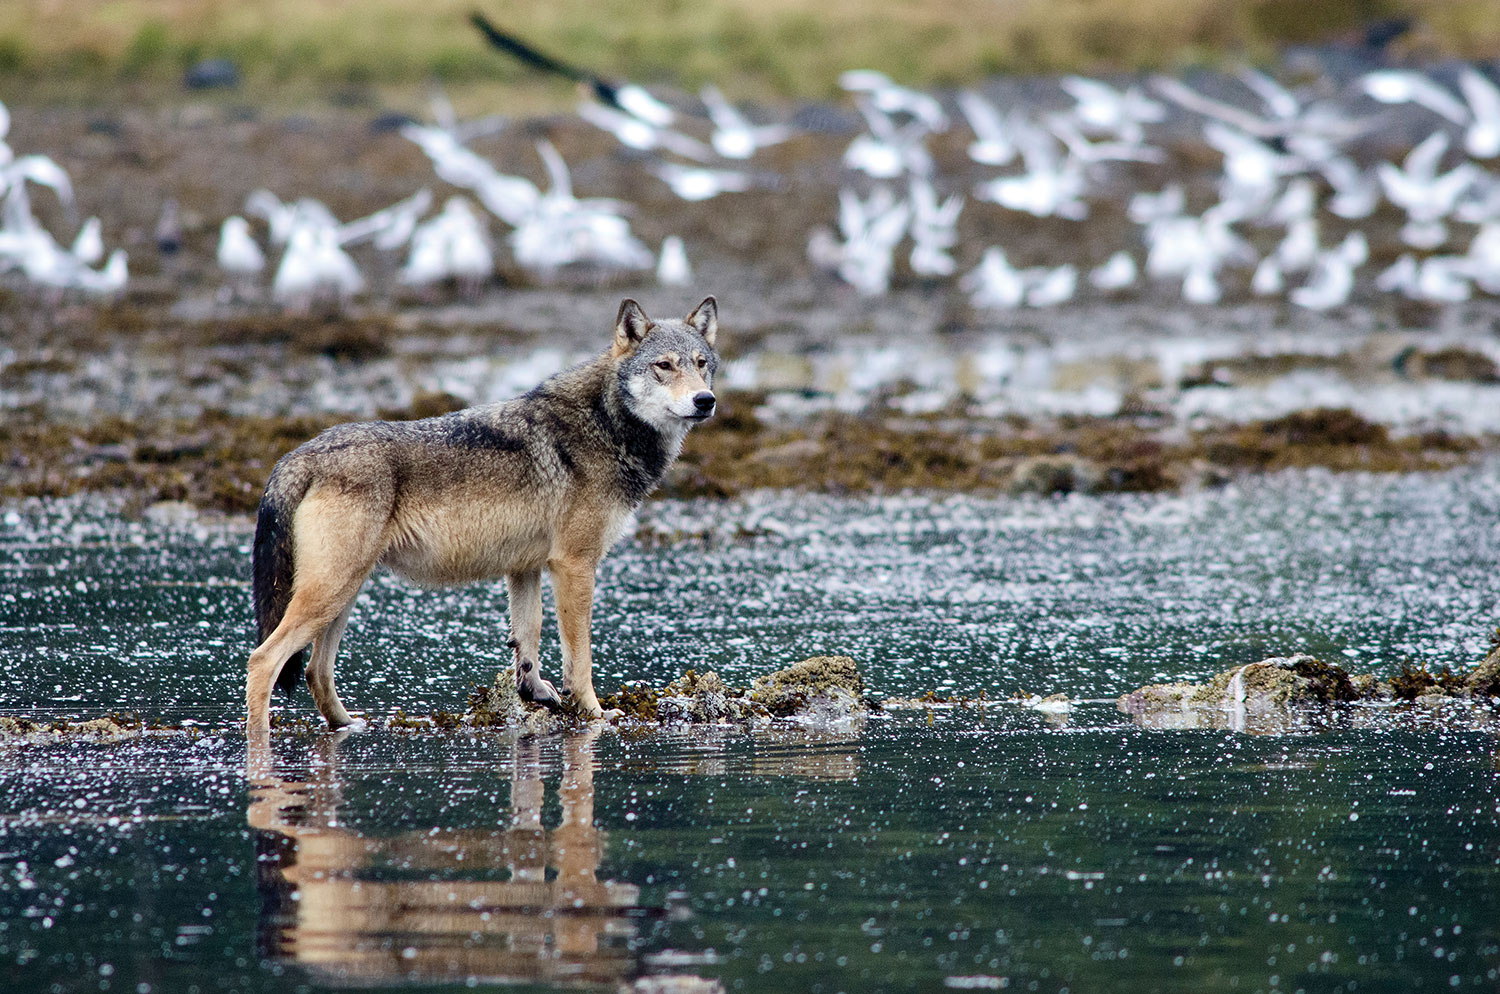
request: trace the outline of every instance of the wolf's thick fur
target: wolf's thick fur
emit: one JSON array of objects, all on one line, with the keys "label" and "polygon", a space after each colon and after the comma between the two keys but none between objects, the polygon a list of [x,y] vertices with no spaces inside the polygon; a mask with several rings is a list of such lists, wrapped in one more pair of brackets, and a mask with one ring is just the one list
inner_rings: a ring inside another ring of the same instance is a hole
[{"label": "wolf's thick fur", "polygon": [[540,677],[541,570],[549,570],[557,600],[565,690],[584,714],[602,714],[591,680],[589,629],[595,568],[678,453],[690,426],[712,415],[717,321],[715,300],[710,296],[684,321],[651,322],[632,299],[622,302],[609,351],[556,375],[518,399],[418,421],[345,424],[324,432],[278,461],[261,501],[253,552],[253,589],[260,643],[248,659],[247,729],[268,730],[272,684],[292,690],[304,670],[318,708],[334,729],[354,723],[334,691],[333,662],[355,595],[378,563],[420,584],[435,586],[506,577],[518,689],[527,698],[560,703],[555,687]]}]

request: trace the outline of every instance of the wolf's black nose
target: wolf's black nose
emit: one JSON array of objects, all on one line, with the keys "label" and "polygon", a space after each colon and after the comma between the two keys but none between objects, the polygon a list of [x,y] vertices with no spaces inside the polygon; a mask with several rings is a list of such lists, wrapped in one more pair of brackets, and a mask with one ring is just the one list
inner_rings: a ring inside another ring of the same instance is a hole
[{"label": "wolf's black nose", "polygon": [[713,411],[715,404],[715,395],[708,391],[701,391],[694,395],[693,400],[696,410],[699,414],[706,415]]}]

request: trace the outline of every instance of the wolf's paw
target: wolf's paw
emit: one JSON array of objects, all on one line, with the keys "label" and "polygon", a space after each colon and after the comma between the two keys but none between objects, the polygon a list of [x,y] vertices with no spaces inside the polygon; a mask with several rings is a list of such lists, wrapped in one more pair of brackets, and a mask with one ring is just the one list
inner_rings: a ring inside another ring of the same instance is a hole
[{"label": "wolf's paw", "polygon": [[624,716],[624,711],[620,709],[607,709],[602,711],[601,715],[599,716],[600,720],[613,724],[618,723]]},{"label": "wolf's paw", "polygon": [[351,732],[356,733],[368,731],[370,727],[369,722],[364,718],[355,717],[351,719],[348,723],[335,727],[331,727],[330,731],[337,733]]},{"label": "wolf's paw", "polygon": [[554,709],[562,705],[562,697],[554,685],[540,676],[539,668],[535,661],[521,659],[517,663],[515,669],[516,691],[522,701],[539,703]]}]

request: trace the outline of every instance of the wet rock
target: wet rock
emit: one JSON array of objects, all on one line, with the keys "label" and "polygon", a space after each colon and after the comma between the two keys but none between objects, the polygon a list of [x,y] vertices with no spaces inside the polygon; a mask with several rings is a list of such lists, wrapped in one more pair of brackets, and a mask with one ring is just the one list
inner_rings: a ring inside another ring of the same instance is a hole
[{"label": "wet rock", "polygon": [[787,717],[802,713],[826,717],[831,712],[847,717],[865,710],[862,700],[864,688],[856,661],[847,656],[819,656],[807,659],[781,670],[757,678],[750,689],[750,698],[777,717]]},{"label": "wet rock", "polygon": [[1067,714],[1073,710],[1074,704],[1065,693],[1056,693],[1043,697],[1028,698],[1024,705],[1033,710],[1048,714]]},{"label": "wet rock", "polygon": [[1500,369],[1494,360],[1482,352],[1455,346],[1432,351],[1425,350],[1413,345],[1402,350],[1393,361],[1393,366],[1399,375],[1483,383],[1500,382]]},{"label": "wet rock", "polygon": [[1267,659],[1226,670],[1202,684],[1182,683],[1147,685],[1120,697],[1118,709],[1153,727],[1215,727],[1246,728],[1247,716],[1257,726],[1252,730],[1276,730],[1270,726],[1293,721],[1295,714],[1319,705],[1354,701],[1399,700],[1430,708],[1459,699],[1500,698],[1500,642],[1477,668],[1465,675],[1445,667],[1433,672],[1424,664],[1407,664],[1386,683],[1369,674],[1350,674],[1340,667],[1306,655]]},{"label": "wet rock", "polygon": [[1145,686],[1121,697],[1117,704],[1121,711],[1136,716],[1146,716],[1165,711],[1179,711],[1196,707],[1241,708],[1248,712],[1258,713],[1304,705],[1352,701],[1375,695],[1374,678],[1362,679],[1358,688],[1345,670],[1309,655],[1270,658],[1224,671],[1203,684],[1177,683]]},{"label": "wet rock", "polygon": [[165,528],[180,529],[189,529],[198,522],[200,516],[197,508],[188,502],[175,500],[155,501],[143,510],[142,515],[147,521]]},{"label": "wet rock", "polygon": [[637,979],[630,985],[623,985],[619,988],[620,994],[724,994],[725,989],[722,983],[716,979],[685,975],[656,975]]},{"label": "wet rock", "polygon": [[[730,687],[716,672],[689,670],[663,687],[627,686],[601,700],[604,709],[620,712],[620,722],[631,725],[689,725],[757,724],[780,718],[815,724],[844,721],[869,712],[857,663],[848,656],[812,657],[756,679],[750,688]],[[534,734],[559,730],[584,719],[581,715],[525,704],[516,695],[509,670],[500,673],[492,685],[475,689],[461,724],[473,728],[511,728]]]},{"label": "wet rock", "polygon": [[1144,686],[1121,697],[1118,702],[1118,709],[1125,713],[1138,716],[1166,710],[1182,709],[1191,702],[1199,687],[1188,683],[1169,683]]},{"label": "wet rock", "polygon": [[657,719],[660,723],[717,724],[729,722],[741,723],[765,717],[765,710],[757,708],[745,695],[745,690],[729,688],[715,672],[709,671],[701,674],[690,670],[662,690],[660,698],[656,701]]},{"label": "wet rock", "polygon": [[138,737],[146,727],[139,719],[127,716],[112,715],[84,721],[72,721],[64,719],[44,723],[17,716],[0,717],[0,742],[53,743],[68,740],[81,740],[95,742],[113,742]]},{"label": "wet rock", "polygon": [[1358,700],[1359,696],[1346,670],[1305,654],[1281,658],[1270,658],[1221,673],[1195,694],[1196,703],[1242,703],[1248,706],[1270,707]]},{"label": "wet rock", "polygon": [[1478,697],[1500,698],[1500,629],[1497,630],[1494,636],[1494,645],[1491,651],[1478,667],[1465,678],[1465,686],[1471,695]]},{"label": "wet rock", "polygon": [[526,721],[527,711],[516,690],[514,678],[509,669],[502,669],[496,676],[491,685],[476,687],[470,696],[467,710],[464,715],[464,723],[473,727],[517,727]]}]

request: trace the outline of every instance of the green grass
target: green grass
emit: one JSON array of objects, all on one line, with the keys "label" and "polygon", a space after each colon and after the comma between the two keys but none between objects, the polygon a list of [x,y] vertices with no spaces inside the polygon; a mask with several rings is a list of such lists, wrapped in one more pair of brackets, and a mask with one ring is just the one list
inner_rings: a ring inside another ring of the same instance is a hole
[{"label": "green grass", "polygon": [[473,0],[358,0],[100,0],[65,4],[51,0],[6,0],[0,19],[0,99],[26,84],[49,82],[102,93],[118,86],[174,86],[185,68],[204,56],[235,59],[251,86],[341,85],[402,86],[437,80],[449,84],[499,82],[531,96],[551,91],[559,104],[570,98],[566,85],[538,83],[532,74],[485,47],[466,19],[477,5],[497,22],[545,49],[602,73],[691,90],[711,79],[736,96],[766,99],[819,98],[834,94],[838,72],[853,67],[879,67],[905,83],[931,87],[966,83],[997,73],[1154,69],[1234,57],[1262,57],[1283,43],[1333,38],[1379,16],[1413,15],[1420,28],[1401,43],[1419,53],[1486,58],[1500,53],[1500,0],[826,0],[814,6],[797,0],[558,0],[528,4]]}]

